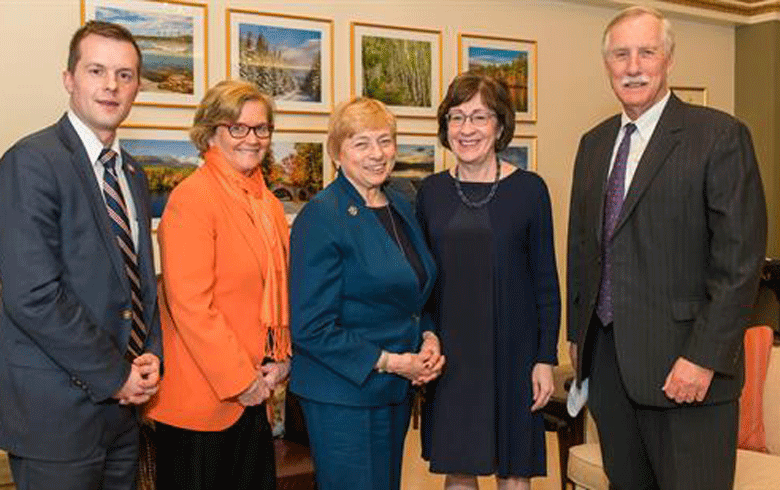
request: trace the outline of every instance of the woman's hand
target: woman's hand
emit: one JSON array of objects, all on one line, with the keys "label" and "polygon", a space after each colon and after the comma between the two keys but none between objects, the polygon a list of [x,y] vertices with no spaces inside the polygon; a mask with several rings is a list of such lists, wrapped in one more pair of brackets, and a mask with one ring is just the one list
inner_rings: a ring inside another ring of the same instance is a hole
[{"label": "woman's hand", "polygon": [[431,368],[427,367],[422,354],[408,353],[398,354],[390,353],[388,356],[387,371],[394,374],[401,376],[411,381],[413,385],[421,385],[435,378],[439,375],[444,364],[444,356],[439,356],[438,362]]},{"label": "woman's hand", "polygon": [[289,376],[290,364],[290,360],[285,361],[266,363],[260,367],[263,379],[270,390],[272,391],[278,388],[281,384],[285,382]]},{"label": "woman's hand", "polygon": [[418,385],[427,383],[440,376],[446,360],[441,354],[440,342],[437,336],[433,332],[427,331],[422,334],[424,339],[419,354],[428,372],[419,377],[415,380],[413,380],[413,384]]},{"label": "woman's hand", "polygon": [[263,378],[261,373],[258,373],[258,375],[252,382],[247,389],[245,389],[242,393],[238,395],[237,400],[244,407],[260,405],[262,403],[270,396],[271,390],[268,386]]},{"label": "woman's hand", "polygon": [[532,386],[534,403],[531,408],[532,412],[542,408],[547,404],[554,390],[553,372],[553,368],[552,364],[538,363],[534,365],[531,376],[532,378]]}]

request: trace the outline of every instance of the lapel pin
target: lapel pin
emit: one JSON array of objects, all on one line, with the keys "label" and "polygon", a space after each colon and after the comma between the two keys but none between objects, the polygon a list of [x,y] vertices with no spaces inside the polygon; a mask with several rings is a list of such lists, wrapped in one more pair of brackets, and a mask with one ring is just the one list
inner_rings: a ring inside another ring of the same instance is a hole
[{"label": "lapel pin", "polygon": [[347,209],[348,213],[352,216],[354,217],[355,216],[358,214],[358,210],[356,206],[354,205],[350,205]]}]

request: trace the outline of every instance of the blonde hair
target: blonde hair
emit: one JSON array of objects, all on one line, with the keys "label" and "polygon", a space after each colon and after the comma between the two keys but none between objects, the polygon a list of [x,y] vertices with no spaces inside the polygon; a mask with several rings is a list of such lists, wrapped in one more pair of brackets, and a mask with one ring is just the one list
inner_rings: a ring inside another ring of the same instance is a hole
[{"label": "blonde hair", "polygon": [[342,143],[347,139],[364,130],[389,129],[394,140],[396,136],[396,119],[383,103],[377,100],[365,97],[358,97],[341,103],[336,107],[329,120],[327,142],[327,151],[333,161],[337,161],[341,148]]},{"label": "blonde hair", "polygon": [[620,12],[609,22],[604,31],[602,39],[602,54],[605,58],[608,54],[608,47],[610,40],[610,34],[613,27],[625,20],[647,15],[654,17],[661,23],[662,27],[664,50],[667,57],[673,55],[675,44],[675,39],[671,24],[660,11],[650,7],[642,6],[633,6],[625,9]]},{"label": "blonde hair", "polygon": [[241,111],[245,103],[249,101],[260,101],[265,107],[268,124],[273,126],[273,102],[271,98],[262,92],[253,84],[243,81],[225,80],[218,83],[208,90],[197,108],[193,121],[193,125],[190,131],[190,139],[202,155],[209,149],[209,141],[215,133],[218,124],[236,122],[240,116]]}]

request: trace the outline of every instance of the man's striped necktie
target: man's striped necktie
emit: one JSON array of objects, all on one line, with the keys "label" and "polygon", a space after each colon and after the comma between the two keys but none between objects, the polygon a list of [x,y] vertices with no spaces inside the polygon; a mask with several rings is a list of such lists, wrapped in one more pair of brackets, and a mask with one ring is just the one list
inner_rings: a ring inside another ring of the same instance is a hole
[{"label": "man's striped necktie", "polygon": [[103,191],[111,224],[124,262],[131,289],[132,305],[131,313],[132,323],[132,328],[127,350],[126,356],[130,361],[143,353],[147,330],[143,317],[143,306],[141,300],[141,285],[138,267],[138,259],[132,239],[126,204],[118,181],[115,167],[117,154],[112,149],[103,149],[98,160],[105,168],[103,183]]}]

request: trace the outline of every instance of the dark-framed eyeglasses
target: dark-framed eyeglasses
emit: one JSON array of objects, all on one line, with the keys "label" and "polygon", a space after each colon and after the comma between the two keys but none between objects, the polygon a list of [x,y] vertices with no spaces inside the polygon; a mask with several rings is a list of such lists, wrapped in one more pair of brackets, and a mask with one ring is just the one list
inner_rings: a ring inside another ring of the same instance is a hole
[{"label": "dark-framed eyeglasses", "polygon": [[226,124],[226,123],[215,124],[219,127],[225,127],[233,138],[239,139],[247,136],[252,129],[258,138],[269,138],[274,129],[274,125],[272,124],[263,123],[256,126],[250,126],[240,123]]},{"label": "dark-framed eyeglasses", "polygon": [[470,120],[473,125],[477,127],[486,127],[492,118],[496,117],[496,113],[491,111],[478,111],[467,115],[460,112],[448,113],[446,117],[448,124],[453,127],[460,127],[464,125],[467,120]]}]

